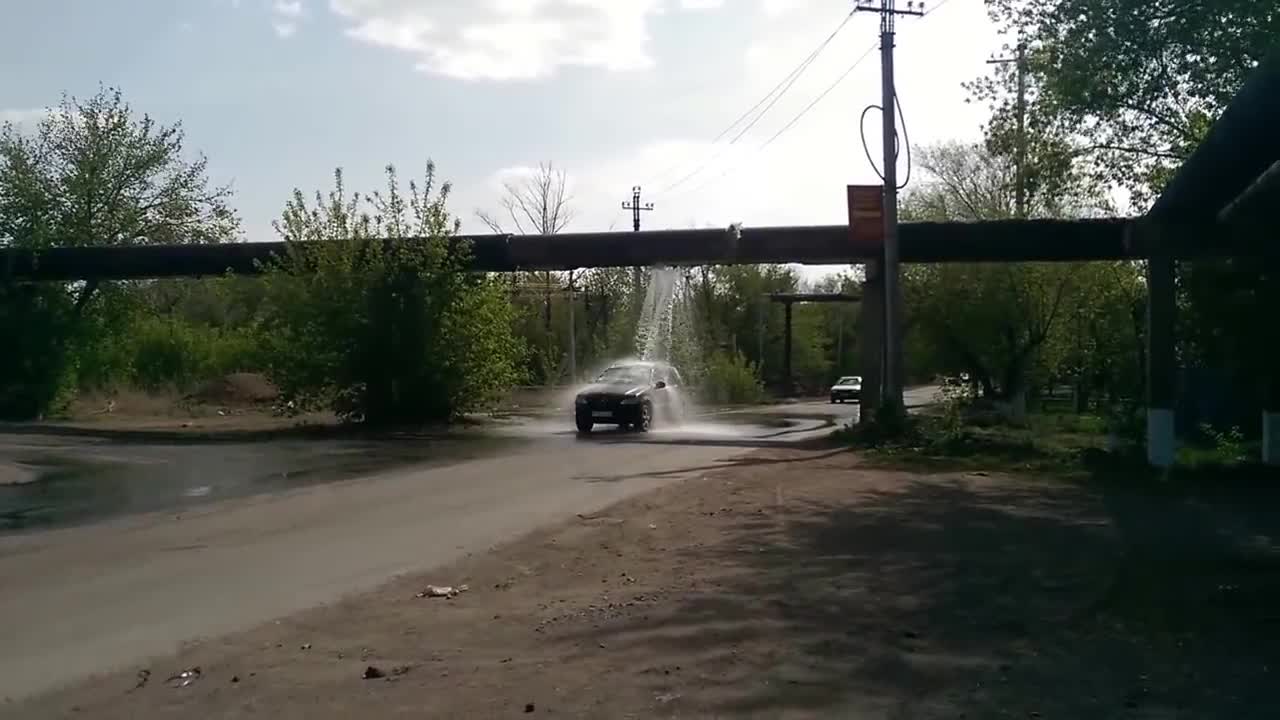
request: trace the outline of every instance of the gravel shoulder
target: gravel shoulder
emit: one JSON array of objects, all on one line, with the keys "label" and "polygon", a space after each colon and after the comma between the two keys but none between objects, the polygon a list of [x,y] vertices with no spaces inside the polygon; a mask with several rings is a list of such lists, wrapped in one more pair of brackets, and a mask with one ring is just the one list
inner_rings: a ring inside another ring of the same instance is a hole
[{"label": "gravel shoulder", "polygon": [[[235,634],[190,644],[178,653],[25,702],[0,704],[0,716],[18,718],[257,717],[284,718],[556,716],[590,718],[718,717],[969,718],[1272,718],[1280,630],[1277,489],[1259,488],[1192,497],[985,474],[925,475],[868,468],[854,452],[809,448],[764,450],[457,561],[428,574],[398,577],[380,588]],[[453,598],[417,598],[429,584],[468,587]],[[186,688],[165,679],[198,666],[200,676]],[[363,679],[370,666],[385,677]]]}]

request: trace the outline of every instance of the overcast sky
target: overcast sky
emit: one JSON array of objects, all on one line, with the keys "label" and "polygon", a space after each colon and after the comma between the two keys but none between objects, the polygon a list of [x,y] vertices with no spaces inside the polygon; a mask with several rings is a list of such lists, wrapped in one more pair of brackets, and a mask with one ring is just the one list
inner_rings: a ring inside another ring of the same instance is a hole
[{"label": "overcast sky", "polygon": [[[183,121],[190,149],[206,152],[216,182],[233,182],[247,240],[274,239],[270,225],[292,188],[327,188],[334,166],[344,167],[350,188],[371,189],[388,161],[410,175],[430,157],[456,188],[452,208],[470,230],[481,231],[473,211],[496,206],[502,181],[541,161],[552,161],[571,176],[577,217],[570,230],[627,229],[631,220],[619,207],[638,182],[657,209],[645,216],[646,228],[845,222],[844,185],[877,181],[859,144],[858,118],[863,106],[879,100],[879,62],[873,52],[829,96],[764,149],[759,149],[863,54],[877,45],[878,18],[859,13],[789,92],[735,145],[709,142],[793,68],[849,14],[850,0],[0,0],[0,119],[29,120],[65,92],[87,97],[102,83],[119,86],[133,106],[165,122]],[[912,144],[979,137],[985,109],[966,103],[961,83],[986,72],[984,62],[1001,44],[979,0],[935,0],[936,13],[899,21],[896,73]],[[878,116],[871,116],[867,131],[878,154]],[[662,191],[704,164],[706,169],[673,189]]]}]

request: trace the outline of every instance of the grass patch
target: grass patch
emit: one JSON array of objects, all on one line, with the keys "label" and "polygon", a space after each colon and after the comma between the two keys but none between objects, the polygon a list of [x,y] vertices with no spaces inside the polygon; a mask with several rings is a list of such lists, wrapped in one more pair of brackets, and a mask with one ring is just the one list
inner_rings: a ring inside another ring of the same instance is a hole
[{"label": "grass patch", "polygon": [[1052,415],[1031,415],[1022,426],[1001,423],[984,418],[958,426],[941,416],[910,417],[901,432],[890,434],[875,426],[854,428],[841,432],[841,439],[863,450],[871,460],[898,468],[935,471],[990,471],[1074,474],[1086,471],[1086,456],[1104,454],[1106,441],[1099,418]]},{"label": "grass patch", "polygon": [[1143,448],[1138,442],[1109,440],[1106,419],[1092,415],[1068,413],[1031,413],[1022,424],[1008,423],[989,413],[955,415],[945,411],[937,414],[910,417],[898,432],[888,432],[876,425],[841,430],[838,438],[861,451],[870,462],[888,468],[928,472],[997,472],[1041,475],[1096,482],[1154,486],[1169,490],[1208,490],[1280,483],[1280,471],[1257,462],[1257,448],[1230,435],[1207,444],[1189,444],[1180,450],[1177,465],[1167,472],[1148,466]]}]

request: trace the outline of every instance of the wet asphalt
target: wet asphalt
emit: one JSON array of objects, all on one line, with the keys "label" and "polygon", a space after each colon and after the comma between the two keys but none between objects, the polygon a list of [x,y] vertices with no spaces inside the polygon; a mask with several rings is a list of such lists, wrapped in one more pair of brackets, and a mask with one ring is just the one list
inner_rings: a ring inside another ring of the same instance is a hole
[{"label": "wet asphalt", "polygon": [[579,443],[718,444],[728,446],[735,441],[750,446],[790,440],[792,436],[834,426],[856,416],[856,405],[841,408],[804,404],[793,419],[778,415],[783,406],[704,414],[678,425],[658,425],[651,433],[639,434],[604,426],[587,436],[578,435],[561,410],[531,415],[509,415],[459,430],[375,440],[325,439],[291,439],[248,442],[222,441],[150,442],[136,438],[123,442],[96,435],[17,433],[0,432],[0,470],[11,482],[0,481],[0,534],[55,529],[140,513],[180,511],[208,503],[341,481],[399,469],[431,470],[462,462],[518,452],[536,444],[563,444],[569,452]]},{"label": "wet asphalt", "polygon": [[0,501],[9,529],[0,533],[0,702],[41,692],[95,673],[130,667],[196,637],[213,637],[372,588],[399,574],[426,571],[580,513],[593,513],[623,499],[681,479],[740,464],[753,449],[817,439],[857,417],[857,405],[798,403],[694,417],[689,423],[641,434],[606,430],[579,437],[558,414],[505,418],[478,428],[408,441],[333,440],[187,444],[108,441],[22,434],[0,434],[0,461],[36,476],[33,482],[5,487]]}]

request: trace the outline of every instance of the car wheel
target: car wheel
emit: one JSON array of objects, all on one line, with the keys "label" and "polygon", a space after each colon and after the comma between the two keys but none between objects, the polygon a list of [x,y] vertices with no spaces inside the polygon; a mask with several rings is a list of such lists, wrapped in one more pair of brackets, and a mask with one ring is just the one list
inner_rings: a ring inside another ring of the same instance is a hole
[{"label": "car wheel", "polygon": [[653,405],[647,402],[641,405],[639,419],[634,425],[635,430],[642,432],[647,432],[651,429],[653,420]]},{"label": "car wheel", "polygon": [[579,433],[587,434],[592,431],[594,423],[590,418],[578,417],[576,419],[576,426]]},{"label": "car wheel", "polygon": [[830,403],[835,405],[838,401],[836,397],[832,396],[830,399]]}]

